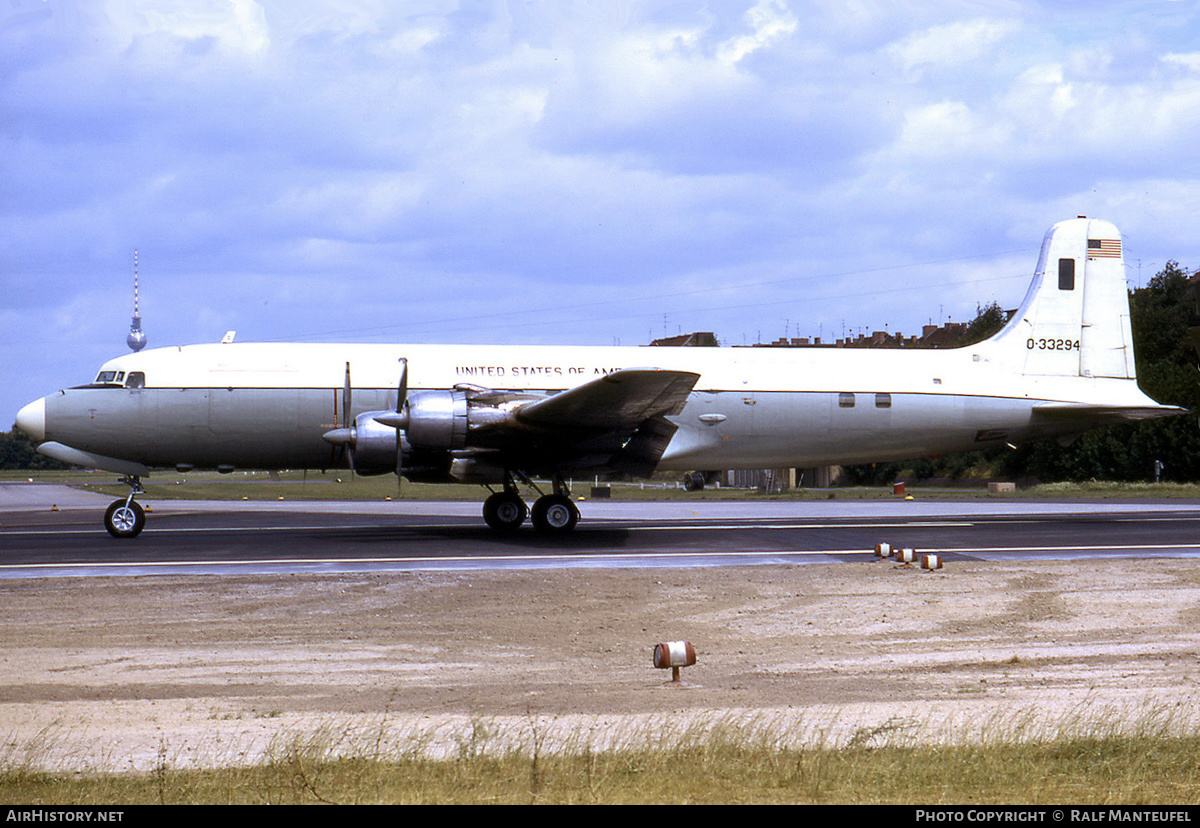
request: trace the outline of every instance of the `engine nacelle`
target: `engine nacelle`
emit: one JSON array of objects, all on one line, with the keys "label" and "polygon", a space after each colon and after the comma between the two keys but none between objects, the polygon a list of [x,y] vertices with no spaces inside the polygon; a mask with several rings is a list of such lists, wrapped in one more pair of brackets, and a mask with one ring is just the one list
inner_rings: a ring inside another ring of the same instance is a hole
[{"label": "engine nacelle", "polygon": [[397,454],[400,449],[398,432],[395,428],[378,422],[373,418],[381,412],[369,412],[356,416],[353,438],[354,464],[357,471],[363,474],[376,474],[396,471],[397,466]]},{"label": "engine nacelle", "polygon": [[453,450],[465,447],[468,428],[468,408],[467,395],[461,391],[431,391],[415,391],[409,394],[403,414],[407,422],[403,427],[405,440],[415,450]]},{"label": "engine nacelle", "polygon": [[355,469],[364,474],[374,474],[403,469],[404,475],[410,479],[449,480],[450,452],[466,446],[469,423],[469,407],[467,394],[459,390],[440,391],[429,390],[410,392],[401,411],[374,411],[356,416],[354,428],[331,431],[323,435],[328,442],[350,446]]},{"label": "engine nacelle", "polygon": [[[402,401],[398,410],[364,412],[355,417],[353,426],[336,428],[323,434],[323,440],[342,449],[342,458],[333,455],[330,461],[339,466],[343,460],[362,474],[374,474],[397,471],[412,479],[417,476],[449,480],[453,453],[466,447],[470,432],[496,426],[510,420],[513,406],[540,396],[493,390],[470,385],[456,385],[453,389],[407,391],[407,361],[402,359],[403,365],[397,398]],[[345,410],[351,410],[349,367],[348,363],[343,404]]]},{"label": "engine nacelle", "polygon": [[[455,479],[451,472],[452,452],[464,448],[472,430],[484,429],[510,420],[512,414],[504,404],[530,399],[531,395],[500,394],[468,387],[457,387],[451,390],[421,390],[402,395],[405,400],[401,411],[374,411],[357,415],[353,428],[336,429],[325,434],[324,439],[331,444],[349,446],[355,468],[365,474],[401,469],[408,479],[449,480]],[[504,471],[472,469],[470,477],[490,482]]]}]

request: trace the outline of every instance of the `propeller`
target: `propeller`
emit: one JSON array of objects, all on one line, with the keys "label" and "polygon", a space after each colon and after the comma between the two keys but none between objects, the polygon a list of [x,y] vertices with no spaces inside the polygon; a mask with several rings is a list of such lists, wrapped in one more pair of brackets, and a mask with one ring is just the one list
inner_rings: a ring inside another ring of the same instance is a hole
[{"label": "propeller", "polygon": [[343,415],[341,424],[335,422],[335,428],[322,434],[322,438],[333,446],[334,455],[331,459],[331,465],[337,462],[340,454],[346,457],[352,475],[356,473],[356,450],[362,448],[366,455],[368,467],[364,473],[374,473],[380,461],[379,452],[383,447],[380,442],[381,437],[373,421],[396,429],[395,471],[398,477],[403,474],[403,455],[401,433],[408,425],[408,400],[407,360],[401,357],[396,407],[395,411],[376,411],[366,412],[352,418],[352,389],[350,363],[346,363],[342,402]]},{"label": "propeller", "polygon": [[[347,459],[351,475],[355,474],[354,457],[354,450],[356,438],[356,431],[351,421],[352,392],[350,363],[346,362],[344,382],[341,404],[342,413],[340,426],[322,435],[324,440],[337,448],[338,454],[344,455]],[[339,425],[336,421],[335,416],[335,426]]]}]

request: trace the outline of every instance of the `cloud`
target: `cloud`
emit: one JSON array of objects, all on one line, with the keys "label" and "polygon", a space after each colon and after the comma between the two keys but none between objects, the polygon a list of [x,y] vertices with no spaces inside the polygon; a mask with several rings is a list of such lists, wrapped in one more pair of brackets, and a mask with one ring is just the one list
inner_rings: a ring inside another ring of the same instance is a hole
[{"label": "cloud", "polygon": [[771,43],[789,35],[797,29],[798,20],[781,0],[761,0],[744,14],[744,18],[752,29],[751,33],[736,36],[720,44],[717,49],[717,57],[720,62],[727,64],[736,64],[757,51],[769,47]]},{"label": "cloud", "polygon": [[130,3],[123,0],[109,0],[103,4],[110,24],[107,28],[119,48],[130,49],[149,39],[162,39],[198,42],[213,41],[220,50],[235,53],[261,53],[271,45],[265,8],[252,0],[194,0],[183,6],[159,3]]},{"label": "cloud", "polygon": [[1174,53],[1168,53],[1161,58],[1164,63],[1176,65],[1192,73],[1200,74],[1200,51],[1180,54]]},{"label": "cloud", "polygon": [[1021,25],[1015,20],[980,18],[945,24],[910,34],[899,41],[887,47],[885,51],[895,59],[909,78],[920,78],[926,75],[967,66],[978,68],[981,62],[996,54],[1004,43],[1021,32]]},{"label": "cloud", "polygon": [[217,339],[229,327],[251,338],[445,339],[634,344],[674,326],[711,328],[732,342],[787,325],[916,328],[929,319],[931,293],[961,318],[1002,289],[1020,298],[1043,232],[1053,221],[1083,212],[1111,218],[1137,238],[1145,261],[1200,258],[1185,218],[1198,207],[1194,137],[1200,108],[1195,15],[1187,4],[996,4],[785,1],[384,3],[379,0],[208,0],[183,7],[142,0],[85,4],[15,0],[0,12],[0,142],[7,158],[0,179],[0,274],[6,302],[0,353],[8,409],[82,376],[124,346],[133,248],[142,255],[143,314],[152,345]]}]

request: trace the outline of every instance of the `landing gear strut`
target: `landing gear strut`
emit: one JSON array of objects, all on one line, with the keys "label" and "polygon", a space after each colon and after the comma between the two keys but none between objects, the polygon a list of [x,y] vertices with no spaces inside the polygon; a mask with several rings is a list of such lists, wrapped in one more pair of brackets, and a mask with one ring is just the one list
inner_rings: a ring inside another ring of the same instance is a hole
[{"label": "landing gear strut", "polygon": [[[570,498],[566,481],[559,475],[554,479],[554,494],[540,494],[530,510],[521,498],[512,474],[506,472],[503,491],[494,493],[488,497],[483,506],[483,516],[488,526],[497,531],[507,533],[516,532],[528,516],[537,532],[547,535],[565,534],[574,529],[580,517],[579,510]],[[536,486],[521,473],[521,481],[537,490]]]},{"label": "landing gear strut", "polygon": [[138,476],[127,476],[121,480],[131,488],[126,499],[119,499],[110,504],[104,516],[105,528],[112,537],[122,539],[135,537],[144,529],[146,521],[144,509],[134,500],[135,495],[145,493]]}]

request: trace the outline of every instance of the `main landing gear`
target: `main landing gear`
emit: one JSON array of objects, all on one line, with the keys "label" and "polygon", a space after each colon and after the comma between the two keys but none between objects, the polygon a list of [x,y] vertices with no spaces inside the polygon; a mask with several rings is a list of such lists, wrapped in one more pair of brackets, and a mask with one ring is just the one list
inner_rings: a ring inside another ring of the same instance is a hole
[{"label": "main landing gear", "polygon": [[127,476],[121,480],[131,488],[126,499],[119,499],[110,504],[104,516],[105,527],[109,534],[115,538],[123,539],[136,537],[144,529],[146,521],[144,509],[133,499],[138,494],[144,494],[144,490],[140,483],[140,478],[136,476]]},{"label": "main landing gear", "polygon": [[[521,497],[511,474],[506,472],[503,491],[493,493],[483,504],[483,514],[485,521],[493,530],[506,533],[515,532],[529,516],[538,533],[549,535],[559,535],[569,533],[576,525],[580,516],[579,510],[570,498],[567,484],[560,476],[554,479],[554,494],[540,494],[530,510]],[[522,474],[521,481],[537,490],[536,486]]]}]

